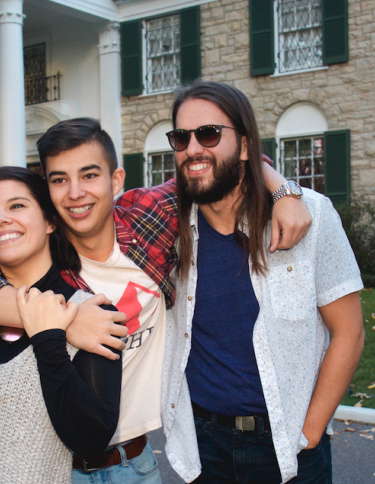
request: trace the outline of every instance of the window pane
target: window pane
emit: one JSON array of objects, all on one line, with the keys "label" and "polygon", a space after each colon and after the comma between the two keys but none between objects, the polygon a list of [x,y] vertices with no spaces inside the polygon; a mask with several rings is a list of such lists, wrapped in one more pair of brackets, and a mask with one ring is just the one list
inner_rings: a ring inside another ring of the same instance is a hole
[{"label": "window pane", "polygon": [[315,178],[314,179],[314,190],[320,193],[324,194],[324,178],[322,177],[317,177]]},{"label": "window pane", "polygon": [[312,175],[311,168],[311,160],[309,159],[300,159],[299,162],[299,176],[310,176]]},{"label": "window pane", "polygon": [[174,156],[173,154],[165,154],[164,157],[164,169],[166,170],[170,170],[174,171],[175,167],[175,163]]},{"label": "window pane", "polygon": [[315,158],[314,161],[314,173],[315,175],[324,174],[324,160],[321,158]]},{"label": "window pane", "polygon": [[288,178],[296,176],[296,142],[294,141],[286,141],[284,144],[284,176]]},{"label": "window pane", "polygon": [[159,173],[153,173],[152,176],[152,186],[158,185],[162,183],[163,182],[162,178],[162,174],[161,172]]},{"label": "window pane", "polygon": [[173,178],[175,178],[175,176],[174,172],[165,172],[164,175],[164,182],[165,182]]},{"label": "window pane", "polygon": [[311,156],[311,139],[309,138],[307,139],[303,139],[299,141],[299,156],[302,157]]},{"label": "window pane", "polygon": [[175,85],[174,72],[174,60],[173,55],[168,55],[164,56],[164,87],[172,87]]},{"label": "window pane", "polygon": [[180,84],[180,58],[179,54],[180,46],[179,15],[174,15],[146,22],[146,56],[147,60],[146,89],[148,93],[159,92],[172,89],[176,87]]},{"label": "window pane", "polygon": [[312,188],[311,184],[312,182],[311,178],[299,178],[298,184],[299,183],[301,187],[308,188]]},{"label": "window pane", "polygon": [[295,158],[296,156],[296,141],[286,141],[284,144],[285,148],[284,149],[285,158]]},{"label": "window pane", "polygon": [[284,175],[286,178],[290,178],[296,176],[296,170],[295,161],[290,159],[284,161]]},{"label": "window pane", "polygon": [[278,64],[279,72],[285,72],[322,66],[322,11],[321,0],[278,0],[279,49]]},{"label": "window pane", "polygon": [[160,155],[153,155],[152,158],[152,170],[154,171],[158,171],[162,170],[162,156]]}]

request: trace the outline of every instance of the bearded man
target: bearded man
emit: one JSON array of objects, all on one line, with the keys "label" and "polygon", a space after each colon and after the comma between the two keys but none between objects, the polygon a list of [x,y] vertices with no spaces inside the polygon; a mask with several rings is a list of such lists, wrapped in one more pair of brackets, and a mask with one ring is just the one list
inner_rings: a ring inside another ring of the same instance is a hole
[{"label": "bearded man", "polygon": [[[289,481],[295,483],[332,483],[329,435],[332,431],[329,422],[351,380],[362,351],[364,336],[358,292],[362,287],[359,270],[338,216],[329,199],[309,189],[301,189],[296,183],[288,182],[269,195],[263,179],[261,145],[253,110],[244,94],[231,86],[212,82],[199,82],[179,90],[173,108],[173,131],[167,133],[171,146],[176,151],[180,235],[178,241],[179,260],[177,268],[176,304],[169,314],[162,400],[164,428],[167,440],[167,454],[174,468],[190,482],[201,472],[194,431],[194,419],[202,470],[197,483],[219,483],[276,484]],[[269,252],[271,211],[283,196],[302,197],[314,219],[311,229],[298,245],[287,251]]]}]

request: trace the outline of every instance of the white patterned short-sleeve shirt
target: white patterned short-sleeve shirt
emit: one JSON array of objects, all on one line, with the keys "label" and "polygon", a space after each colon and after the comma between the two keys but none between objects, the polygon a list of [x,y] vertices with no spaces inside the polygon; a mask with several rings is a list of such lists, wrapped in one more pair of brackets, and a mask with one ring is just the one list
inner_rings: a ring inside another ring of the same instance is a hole
[{"label": "white patterned short-sleeve shirt", "polygon": [[[250,260],[249,267],[253,287],[260,306],[259,314],[254,328],[253,343],[270,421],[275,449],[283,481],[287,481],[297,474],[297,453],[308,444],[302,430],[306,414],[322,360],[329,342],[328,332],[317,308],[328,304],[363,287],[358,267],[338,215],[329,199],[308,189],[304,189],[304,200],[313,217],[313,223],[307,235],[292,249],[268,254],[268,271],[264,276],[252,272]],[[192,321],[194,313],[197,278],[197,252],[199,237],[197,222],[197,206],[193,205],[190,222],[193,241],[193,257],[188,278],[176,281],[176,303],[173,309],[167,312],[167,335],[162,394],[162,414],[168,458],[174,468],[187,483],[192,481],[200,474],[200,463],[196,440],[194,423],[185,372],[191,344]],[[270,233],[269,227],[265,236],[265,245],[269,247]]]}]

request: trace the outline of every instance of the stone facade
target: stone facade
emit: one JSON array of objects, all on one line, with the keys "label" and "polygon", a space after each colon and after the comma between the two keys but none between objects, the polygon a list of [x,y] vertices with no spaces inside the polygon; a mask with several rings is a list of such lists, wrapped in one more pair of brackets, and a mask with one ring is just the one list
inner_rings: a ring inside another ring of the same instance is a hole
[{"label": "stone facade", "polygon": [[[375,197],[375,0],[349,0],[349,63],[330,65],[329,68],[285,75],[250,77],[249,45],[249,13],[247,0],[220,0],[201,5],[201,39],[202,73],[204,79],[226,82],[232,84],[244,92],[250,100],[257,116],[260,132],[263,138],[274,137],[278,121],[283,113],[295,103],[306,102],[316,105],[323,112],[328,124],[328,130],[351,129],[351,173],[353,190]],[[122,122],[123,154],[143,151],[146,137],[152,126],[161,121],[170,119],[170,111],[173,95],[170,93],[162,95],[122,98]]]}]

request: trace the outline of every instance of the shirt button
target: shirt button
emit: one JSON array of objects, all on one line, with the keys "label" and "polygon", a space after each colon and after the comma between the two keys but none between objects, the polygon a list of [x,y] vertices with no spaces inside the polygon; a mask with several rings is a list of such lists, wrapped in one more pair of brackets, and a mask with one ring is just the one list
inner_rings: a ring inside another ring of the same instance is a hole
[{"label": "shirt button", "polygon": [[188,300],[191,301],[192,301],[192,296],[188,296]]},{"label": "shirt button", "polygon": [[134,238],[132,241],[133,244],[136,244],[137,242],[136,238],[135,240]]},{"label": "shirt button", "polygon": [[184,337],[185,335],[185,338],[187,338],[189,337],[188,333],[185,333]]},{"label": "shirt button", "polygon": [[291,272],[292,270],[292,266],[288,266],[287,269],[288,272]]},{"label": "shirt button", "polygon": [[172,408],[175,408],[175,404],[173,402],[171,405]]}]

